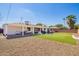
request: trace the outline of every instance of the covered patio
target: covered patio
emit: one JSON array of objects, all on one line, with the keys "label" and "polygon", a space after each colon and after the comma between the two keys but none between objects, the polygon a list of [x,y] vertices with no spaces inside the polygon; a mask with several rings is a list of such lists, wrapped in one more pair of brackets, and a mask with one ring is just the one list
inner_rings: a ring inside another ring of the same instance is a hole
[{"label": "covered patio", "polygon": [[53,32],[53,28],[50,28],[46,26],[41,26],[33,25],[19,24],[8,24],[4,25],[4,34],[7,38],[10,37],[8,38],[12,37],[10,38],[15,37],[20,37],[29,36],[37,34],[44,34]]}]

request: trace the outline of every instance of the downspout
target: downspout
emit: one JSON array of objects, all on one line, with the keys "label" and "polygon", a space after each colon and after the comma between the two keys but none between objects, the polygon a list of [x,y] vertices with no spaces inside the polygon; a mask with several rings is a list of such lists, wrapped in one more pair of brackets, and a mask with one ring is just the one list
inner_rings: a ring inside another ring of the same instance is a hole
[{"label": "downspout", "polygon": [[22,32],[22,36],[24,36],[24,23],[23,25],[22,21],[23,20],[21,16],[21,20]]}]

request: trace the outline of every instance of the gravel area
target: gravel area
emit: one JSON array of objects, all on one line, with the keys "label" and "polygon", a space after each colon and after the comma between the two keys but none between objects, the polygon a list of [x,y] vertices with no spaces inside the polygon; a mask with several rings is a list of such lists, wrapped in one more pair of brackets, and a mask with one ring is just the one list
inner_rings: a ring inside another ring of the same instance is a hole
[{"label": "gravel area", "polygon": [[79,56],[79,41],[77,41],[77,45],[71,45],[63,43],[53,41],[45,40],[37,38],[30,36],[32,37],[26,37],[11,39],[7,39],[1,35],[0,36],[0,55],[3,56]]}]

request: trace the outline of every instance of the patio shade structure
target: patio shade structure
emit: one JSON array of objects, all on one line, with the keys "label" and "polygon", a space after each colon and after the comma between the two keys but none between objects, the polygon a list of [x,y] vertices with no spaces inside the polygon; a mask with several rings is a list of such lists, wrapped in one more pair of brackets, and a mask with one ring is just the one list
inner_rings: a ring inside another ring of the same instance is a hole
[{"label": "patio shade structure", "polygon": [[9,35],[13,35],[19,33],[21,33],[23,37],[24,36],[26,31],[26,33],[30,33],[35,34],[36,32],[41,34],[42,32],[43,31],[47,33],[48,31],[48,30],[52,29],[53,31],[53,28],[50,28],[46,26],[42,26],[34,25],[31,24],[27,25],[23,23],[10,23],[12,24],[7,24],[3,26],[4,30],[4,34],[5,36]]}]

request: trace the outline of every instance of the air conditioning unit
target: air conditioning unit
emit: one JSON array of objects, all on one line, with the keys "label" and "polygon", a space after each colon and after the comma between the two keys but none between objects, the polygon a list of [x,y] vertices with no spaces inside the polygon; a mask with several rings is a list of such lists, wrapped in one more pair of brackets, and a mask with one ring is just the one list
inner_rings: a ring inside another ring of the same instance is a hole
[{"label": "air conditioning unit", "polygon": [[26,26],[27,25],[30,25],[31,24],[30,21],[25,21]]}]

